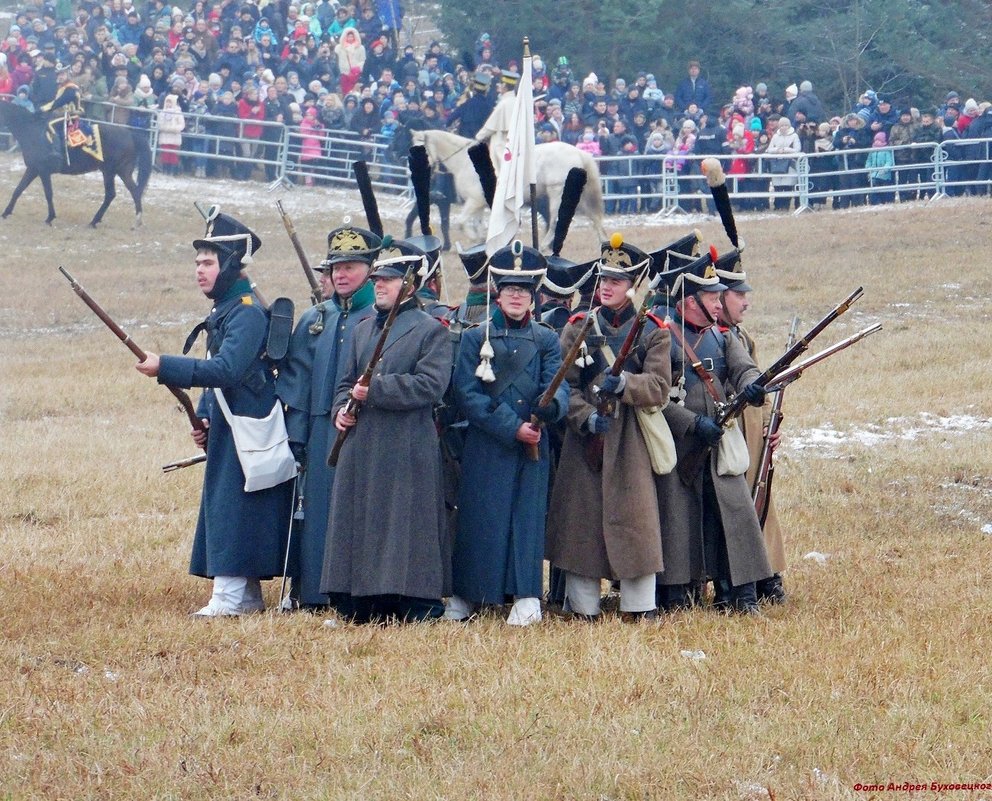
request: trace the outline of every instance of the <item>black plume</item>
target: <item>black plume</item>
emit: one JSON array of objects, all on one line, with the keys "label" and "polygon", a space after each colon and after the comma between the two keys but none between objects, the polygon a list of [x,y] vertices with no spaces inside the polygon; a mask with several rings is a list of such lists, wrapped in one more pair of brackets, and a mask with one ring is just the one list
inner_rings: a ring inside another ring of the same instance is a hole
[{"label": "black plume", "polygon": [[479,177],[487,205],[492,209],[496,188],[496,174],[490,156],[488,146],[484,143],[477,143],[468,149],[468,154]]},{"label": "black plume", "polygon": [[373,189],[367,163],[362,160],[354,162],[353,169],[360,193],[369,229],[379,237],[383,236],[383,227]]},{"label": "black plume", "polygon": [[415,195],[417,210],[422,234],[427,235],[431,234],[430,223],[430,188],[431,170],[426,149],[423,145],[417,145],[410,148],[408,162],[413,190]]},{"label": "black plume", "polygon": [[581,198],[581,194],[587,179],[586,171],[580,168],[572,168],[568,172],[564,186],[555,227],[554,237],[552,243],[552,255],[559,256],[577,207]]}]

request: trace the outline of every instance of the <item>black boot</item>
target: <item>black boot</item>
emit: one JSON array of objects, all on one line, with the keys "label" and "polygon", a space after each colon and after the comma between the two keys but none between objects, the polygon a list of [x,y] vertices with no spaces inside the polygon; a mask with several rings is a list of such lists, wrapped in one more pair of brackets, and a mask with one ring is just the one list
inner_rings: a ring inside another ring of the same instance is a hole
[{"label": "black boot", "polygon": [[680,585],[656,585],[656,606],[661,610],[667,613],[691,609],[695,604],[695,596],[690,584]]},{"label": "black boot", "polygon": [[715,592],[714,608],[727,614],[761,615],[757,600],[756,586],[754,582],[744,584],[733,587],[727,579],[714,580]]},{"label": "black boot", "polygon": [[757,596],[757,600],[762,603],[777,604],[782,604],[786,602],[787,596],[784,590],[782,578],[780,574],[775,574],[769,578],[759,581],[756,586]]}]

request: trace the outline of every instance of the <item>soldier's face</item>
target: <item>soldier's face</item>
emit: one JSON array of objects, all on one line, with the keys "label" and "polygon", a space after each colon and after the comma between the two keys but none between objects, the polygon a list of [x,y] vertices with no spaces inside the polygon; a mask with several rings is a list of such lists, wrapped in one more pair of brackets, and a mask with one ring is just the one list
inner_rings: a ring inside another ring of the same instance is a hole
[{"label": "soldier's face", "polygon": [[[722,306],[720,292],[699,292],[685,300],[684,315],[686,321],[698,326],[709,326],[712,320],[718,319]],[[710,315],[708,319],[704,311]]]},{"label": "soldier's face", "polygon": [[732,325],[738,325],[743,322],[744,317],[749,308],[749,298],[747,293],[733,290],[727,290],[722,294],[723,300],[721,318],[723,321]]},{"label": "soldier's face", "polygon": [[392,309],[395,304],[400,292],[403,282],[402,277],[379,277],[373,278],[375,297],[375,306],[378,310],[383,311]]},{"label": "soldier's face", "polygon": [[605,276],[601,278],[599,289],[600,298],[602,305],[609,309],[618,309],[624,306],[628,301],[627,292],[632,286],[632,282],[628,280]]},{"label": "soldier's face", "polygon": [[195,274],[197,285],[201,292],[205,295],[212,291],[220,271],[220,266],[217,253],[211,250],[205,249],[200,249],[197,253],[195,261]]},{"label": "soldier's face", "polygon": [[[335,292],[342,298],[351,297],[366,281],[369,271],[369,266],[359,260],[334,264],[330,273],[322,273],[321,280],[321,285],[325,299]],[[330,286],[325,288],[325,282]]]},{"label": "soldier's face", "polygon": [[530,287],[511,285],[501,287],[498,294],[498,304],[505,315],[514,320],[522,320],[530,308],[532,300],[532,293]]}]

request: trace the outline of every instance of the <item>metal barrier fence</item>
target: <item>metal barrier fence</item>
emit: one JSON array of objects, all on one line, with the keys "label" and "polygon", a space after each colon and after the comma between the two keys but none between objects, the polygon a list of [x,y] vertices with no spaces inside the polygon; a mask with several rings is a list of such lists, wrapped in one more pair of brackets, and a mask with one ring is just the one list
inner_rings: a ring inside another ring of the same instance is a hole
[{"label": "metal barrier fence", "polygon": [[[822,205],[844,206],[928,199],[966,193],[987,194],[992,190],[992,140],[960,140],[934,144],[917,144],[888,148],[895,156],[891,182],[878,179],[879,168],[864,166],[873,149],[835,151],[782,156],[765,154],[727,155],[719,157],[726,172],[734,161],[746,171],[727,175],[728,189],[738,209],[759,211],[774,208],[801,213]],[[337,185],[353,189],[352,163],[365,159],[377,191],[399,194],[410,193],[406,161],[396,162],[389,150],[389,139],[376,135],[365,139],[350,131],[327,130],[311,133],[281,123],[241,119],[237,117],[186,113],[182,142],[177,152],[183,169],[197,177],[229,177],[240,180],[265,180],[270,189],[280,185]],[[598,157],[606,212],[666,216],[712,209],[709,190],[698,165],[707,155],[657,155]],[[127,127],[146,131],[158,165],[164,150],[160,145],[156,111],[137,108],[123,110],[109,103],[90,103],[87,111],[96,122],[127,112]]]},{"label": "metal barrier fence", "polygon": [[[784,155],[752,154],[718,157],[726,171],[734,160],[745,167],[744,172],[727,175],[728,191],[740,210],[768,210],[772,207],[799,213],[830,204],[835,207],[925,199],[932,200],[951,195],[992,193],[992,139],[964,139],[935,144],[915,144],[886,148],[893,152],[893,165],[885,167],[866,166],[866,159],[876,148]],[[640,155],[598,158],[607,213],[644,213],[662,216],[699,211],[711,204],[710,193],[699,165],[708,155]],[[886,181],[882,176],[886,171],[892,177]]]}]

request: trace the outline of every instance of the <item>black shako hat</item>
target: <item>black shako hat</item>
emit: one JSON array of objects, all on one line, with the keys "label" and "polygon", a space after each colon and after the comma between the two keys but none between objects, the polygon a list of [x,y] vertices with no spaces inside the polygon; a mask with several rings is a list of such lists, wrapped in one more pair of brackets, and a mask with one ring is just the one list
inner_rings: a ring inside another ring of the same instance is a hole
[{"label": "black shako hat", "polygon": [[607,242],[601,243],[601,257],[596,264],[600,277],[606,277],[624,279],[635,282],[643,271],[649,269],[652,261],[651,256],[642,250],[625,242],[620,233],[614,233]]},{"label": "black shako hat", "polygon": [[519,240],[514,240],[511,244],[494,252],[489,260],[489,270],[497,289],[510,285],[526,286],[535,291],[539,288],[547,271],[547,260],[538,250],[525,245]]},{"label": "black shako hat", "polygon": [[546,258],[547,264],[547,272],[541,287],[541,291],[549,295],[564,298],[569,298],[584,285],[587,281],[595,275],[595,261],[580,264],[560,256],[551,255]]},{"label": "black shako hat", "polygon": [[414,267],[414,286],[419,287],[428,273],[428,255],[426,251],[407,240],[394,240],[387,234],[382,241],[382,246],[375,259],[370,278],[389,278],[404,277],[409,267]]},{"label": "black shako hat", "polygon": [[328,250],[325,259],[319,264],[317,269],[328,269],[337,263],[356,261],[371,265],[375,259],[382,245],[382,239],[371,231],[350,225],[346,225],[333,230],[328,235]]}]

